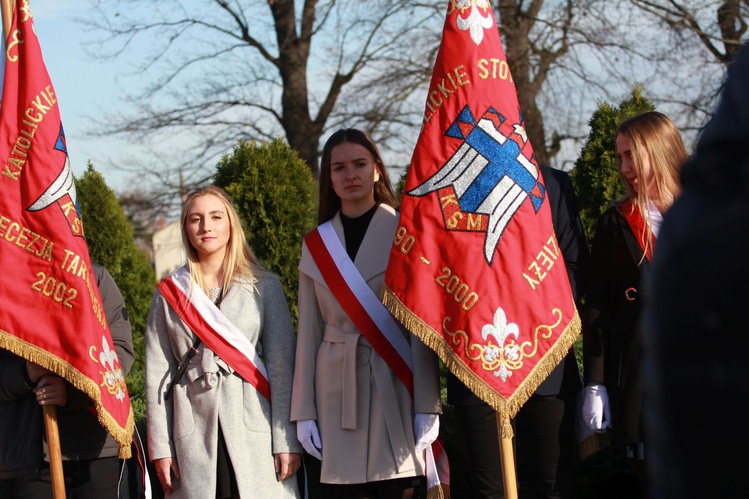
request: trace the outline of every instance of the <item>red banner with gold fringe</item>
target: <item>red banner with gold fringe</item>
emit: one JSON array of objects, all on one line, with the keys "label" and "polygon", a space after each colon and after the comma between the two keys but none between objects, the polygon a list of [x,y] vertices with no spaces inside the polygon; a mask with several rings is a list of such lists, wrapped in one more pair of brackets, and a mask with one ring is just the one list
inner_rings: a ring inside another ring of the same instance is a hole
[{"label": "red banner with gold fringe", "polygon": [[447,6],[443,35],[426,101],[423,126],[407,173],[400,218],[385,277],[384,303],[403,324],[432,348],[459,379],[503,416],[512,417],[564,356],[580,332],[580,323],[562,255],[556,240],[544,185],[527,133],[490,1],[453,2]]},{"label": "red banner with gold fringe", "polygon": [[10,32],[5,45],[5,70],[0,118],[0,266],[4,273],[0,288],[0,347],[9,350],[62,376],[94,401],[99,421],[119,444],[121,457],[130,457],[134,421],[125,380],[114,346],[93,272],[76,201],[76,193],[56,94],[43,60],[28,0],[16,0]]}]

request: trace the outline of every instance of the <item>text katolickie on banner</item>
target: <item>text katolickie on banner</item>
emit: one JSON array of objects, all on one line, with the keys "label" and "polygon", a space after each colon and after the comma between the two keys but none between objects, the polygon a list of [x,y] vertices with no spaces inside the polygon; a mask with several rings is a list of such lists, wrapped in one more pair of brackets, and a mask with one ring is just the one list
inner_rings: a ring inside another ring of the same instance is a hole
[{"label": "text katolickie on banner", "polygon": [[449,369],[482,399],[510,419],[569,350],[580,332],[580,322],[561,251],[557,244],[543,180],[525,130],[525,125],[490,2],[477,0],[470,2],[449,2],[441,42],[426,100],[423,124],[406,179],[401,208],[400,225],[395,236],[386,273],[383,302],[402,323],[438,353]]},{"label": "text katolickie on banner", "polygon": [[93,271],[76,200],[76,195],[56,93],[44,63],[28,0],[16,0],[11,30],[5,46],[5,71],[0,114],[0,240],[0,268],[4,270],[0,293],[4,306],[0,307],[0,347],[9,350],[62,376],[92,399],[100,422],[119,444],[121,457],[130,457],[134,420],[124,375],[117,357]]}]

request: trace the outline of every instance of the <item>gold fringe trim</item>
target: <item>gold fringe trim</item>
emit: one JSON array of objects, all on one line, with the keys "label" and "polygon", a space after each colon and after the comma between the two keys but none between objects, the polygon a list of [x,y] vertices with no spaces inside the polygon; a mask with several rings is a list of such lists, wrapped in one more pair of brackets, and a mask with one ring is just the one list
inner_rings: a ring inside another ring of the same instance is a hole
[{"label": "gold fringe trim", "polygon": [[580,459],[583,461],[600,451],[610,446],[610,442],[608,434],[604,433],[592,433],[582,440],[578,445]]},{"label": "gold fringe trim", "polygon": [[442,485],[438,485],[433,487],[432,487],[427,490],[427,499],[449,499],[449,493],[445,496]]},{"label": "gold fringe trim", "polygon": [[119,446],[118,456],[122,459],[130,458],[132,453],[131,446],[135,424],[133,410],[130,406],[126,425],[123,429],[102,405],[100,388],[96,382],[86,376],[67,362],[45,350],[21,339],[0,328],[0,348],[6,349],[23,358],[39,365],[55,373],[64,378],[76,388],[87,395],[93,400],[96,407],[97,418],[108,433],[112,435]]},{"label": "gold fringe trim", "polygon": [[[451,372],[457,377],[477,396],[491,406],[502,416],[512,419],[541,383],[568,353],[581,331],[581,320],[573,300],[574,315],[560,336],[533,370],[521,383],[509,399],[504,397],[488,386],[463,360],[458,357],[443,335],[434,329],[415,314],[402,302],[388,286],[384,284],[382,302],[395,318],[437,354]],[[500,438],[511,438],[513,433],[509,422],[500,428]]]}]

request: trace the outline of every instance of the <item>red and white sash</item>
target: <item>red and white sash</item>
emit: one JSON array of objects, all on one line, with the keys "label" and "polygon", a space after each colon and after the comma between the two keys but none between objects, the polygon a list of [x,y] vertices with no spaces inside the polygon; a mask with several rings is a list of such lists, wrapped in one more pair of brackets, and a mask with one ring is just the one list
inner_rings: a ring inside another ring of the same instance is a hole
[{"label": "red and white sash", "polygon": [[330,221],[305,235],[305,241],[310,252],[328,287],[347,314],[370,344],[385,361],[413,395],[413,386],[412,363],[410,345],[397,322],[368,285],[347,254]]},{"label": "red and white sash", "polygon": [[[322,224],[305,236],[305,241],[312,257],[330,290],[344,310],[377,353],[381,356],[413,395],[413,379],[411,349],[397,322],[366,282],[348,255],[333,227],[331,220]],[[426,477],[429,491],[439,490],[440,480],[439,471],[442,471],[443,483],[449,483],[449,465],[444,448],[438,438],[426,452]]]},{"label": "red and white sash", "polygon": [[648,261],[652,261],[652,256],[655,240],[651,233],[649,244],[646,244],[645,238],[646,230],[646,222],[639,207],[636,203],[633,210],[633,205],[630,199],[626,199],[620,202],[620,208],[622,213],[640,245]]},{"label": "red and white sash", "polygon": [[184,322],[209,348],[229,365],[245,380],[254,386],[266,399],[270,401],[270,386],[266,369],[251,342],[219,309],[194,282],[186,268],[182,266],[178,271],[162,280],[158,285],[158,289],[172,308]]}]

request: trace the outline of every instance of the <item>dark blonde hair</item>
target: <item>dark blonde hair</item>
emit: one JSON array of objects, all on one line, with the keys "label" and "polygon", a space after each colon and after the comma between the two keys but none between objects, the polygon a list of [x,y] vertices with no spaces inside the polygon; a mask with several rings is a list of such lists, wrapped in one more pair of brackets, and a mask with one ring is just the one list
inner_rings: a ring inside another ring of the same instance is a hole
[{"label": "dark blonde hair", "polygon": [[195,248],[190,241],[186,226],[190,206],[195,199],[202,196],[213,196],[220,200],[224,207],[230,223],[230,234],[223,262],[223,279],[222,286],[225,292],[236,277],[242,277],[251,278],[268,272],[260,263],[247,242],[242,223],[230,197],[224,190],[219,187],[211,185],[198,188],[189,193],[184,203],[180,219],[182,240],[187,256],[187,266],[190,273],[201,289],[207,292],[198,264],[199,256]]},{"label": "dark blonde hair", "polygon": [[[641,186],[638,193],[619,169],[619,175],[622,183],[633,206],[638,205],[648,222],[645,228],[644,240],[649,242],[652,233],[649,206],[651,201],[650,190],[652,185],[658,196],[657,208],[664,214],[670,208],[681,191],[680,170],[689,157],[680,133],[671,119],[661,112],[647,111],[625,120],[617,128],[615,137],[622,136],[627,142],[631,150],[633,167]],[[647,185],[644,179],[648,179]]]},{"label": "dark blonde hair", "polygon": [[319,180],[319,195],[318,224],[321,224],[333,218],[341,207],[341,200],[333,189],[331,177],[331,153],[333,148],[344,143],[354,143],[362,146],[372,154],[376,170],[379,174],[379,178],[374,185],[374,197],[376,203],[382,203],[395,208],[397,203],[391,184],[388,173],[378,149],[376,145],[369,135],[359,129],[349,128],[347,129],[340,129],[331,135],[324,145],[321,160]]}]

